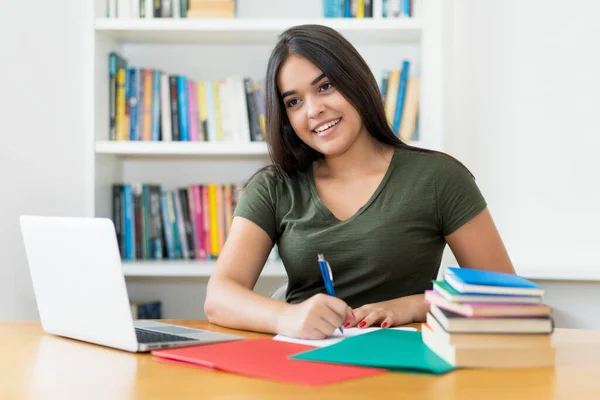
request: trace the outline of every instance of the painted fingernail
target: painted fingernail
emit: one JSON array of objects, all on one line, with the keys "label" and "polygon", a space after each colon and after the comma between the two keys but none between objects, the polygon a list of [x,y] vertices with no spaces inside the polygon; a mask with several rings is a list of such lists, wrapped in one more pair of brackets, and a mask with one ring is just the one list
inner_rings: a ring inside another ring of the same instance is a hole
[{"label": "painted fingernail", "polygon": [[381,324],[381,328],[385,328],[389,325],[387,324],[389,323],[385,322]]},{"label": "painted fingernail", "polygon": [[343,326],[345,327],[343,328],[348,328],[350,324],[349,322],[345,322]]},{"label": "painted fingernail", "polygon": [[364,322],[363,320],[362,322],[358,324],[359,329],[360,328],[363,328],[366,324],[365,320]]}]

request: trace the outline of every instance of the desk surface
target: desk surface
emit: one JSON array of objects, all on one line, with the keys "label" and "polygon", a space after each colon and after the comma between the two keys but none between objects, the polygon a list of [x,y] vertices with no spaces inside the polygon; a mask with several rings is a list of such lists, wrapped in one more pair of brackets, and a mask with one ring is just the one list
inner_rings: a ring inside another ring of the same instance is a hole
[{"label": "desk surface", "polygon": [[[478,370],[459,370],[440,376],[392,373],[315,388],[263,380],[191,367],[170,365],[155,361],[147,354],[134,354],[45,334],[38,322],[0,322],[0,351],[3,361],[0,365],[0,399],[147,399],[261,399],[292,399],[307,398],[314,399],[397,398],[401,396],[408,398],[502,400],[567,398],[574,399],[600,399],[600,331],[557,329],[552,339],[557,350],[557,364],[554,368]],[[192,327],[241,334],[250,337],[262,337],[267,335],[224,329],[204,321],[179,320],[169,322]]]}]

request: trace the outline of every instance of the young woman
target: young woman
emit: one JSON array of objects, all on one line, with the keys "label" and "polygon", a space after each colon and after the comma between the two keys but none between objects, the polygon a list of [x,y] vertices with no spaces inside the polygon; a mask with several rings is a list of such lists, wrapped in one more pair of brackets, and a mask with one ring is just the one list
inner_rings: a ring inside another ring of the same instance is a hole
[{"label": "young woman", "polygon": [[[227,327],[316,339],[329,336],[340,326],[362,328],[372,326],[388,327],[424,320],[428,309],[422,296],[438,273],[444,247],[448,244],[461,267],[515,272],[484,200],[469,171],[459,162],[445,154],[408,146],[396,137],[387,122],[377,82],[366,63],[351,44],[335,31],[324,26],[306,25],[291,28],[282,34],[269,59],[265,87],[267,139],[273,165],[256,173],[247,185],[236,208],[230,232],[208,285],[205,311],[210,322]],[[273,244],[277,245],[288,275],[286,302],[265,297],[252,291]],[[327,296],[317,262],[317,253],[323,253],[332,269],[337,297]]]}]

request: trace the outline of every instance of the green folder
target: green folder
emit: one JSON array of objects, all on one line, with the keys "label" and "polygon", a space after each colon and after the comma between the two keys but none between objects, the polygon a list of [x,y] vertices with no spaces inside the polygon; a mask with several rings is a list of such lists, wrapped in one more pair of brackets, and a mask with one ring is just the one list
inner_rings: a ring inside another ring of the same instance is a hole
[{"label": "green folder", "polygon": [[289,358],[295,359],[342,364],[347,364],[388,369],[396,371],[423,373],[442,374],[456,369],[438,356],[423,343],[421,332],[382,329],[377,331],[350,337],[332,345],[296,354]]}]

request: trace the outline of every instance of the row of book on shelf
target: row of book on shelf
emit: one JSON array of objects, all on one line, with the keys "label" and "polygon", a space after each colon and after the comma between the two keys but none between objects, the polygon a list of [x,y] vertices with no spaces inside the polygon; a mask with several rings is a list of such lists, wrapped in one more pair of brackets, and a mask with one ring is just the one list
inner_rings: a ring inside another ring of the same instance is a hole
[{"label": "row of book on shelf", "polygon": [[323,13],[325,18],[404,18],[413,16],[415,4],[418,0],[323,0]]},{"label": "row of book on shelf", "polygon": [[[112,51],[109,56],[109,139],[119,141],[167,141],[240,142],[265,141],[265,123],[264,96],[261,82],[255,81],[247,77],[233,76],[218,80],[195,81],[181,75],[169,75],[157,69],[128,67],[127,59]],[[403,60],[401,68],[384,70],[380,82],[380,89],[387,119],[395,134],[405,141],[418,140],[419,93],[420,87],[419,77],[411,72],[411,61]]]},{"label": "row of book on shelf", "polygon": [[454,367],[488,368],[515,368],[552,366],[555,362],[555,350],[552,344],[552,335],[554,328],[550,307],[542,302],[544,288],[537,284],[517,275],[464,268],[448,267],[443,281],[433,281],[433,289],[425,292],[425,301],[430,304],[430,310],[421,329],[423,342],[436,354]]},{"label": "row of book on shelf", "polygon": [[230,228],[240,189],[239,184],[196,184],[171,190],[163,190],[159,184],[126,183],[113,185],[112,202],[112,214],[122,259],[127,261],[168,259],[172,260],[181,259],[214,260],[219,256]]},{"label": "row of book on shelf", "polygon": [[144,19],[165,18],[171,18],[175,19],[186,18],[234,18],[236,14],[236,4],[235,0],[107,0],[107,4],[106,17],[111,18],[134,19],[140,18]]},{"label": "row of book on shelf", "polygon": [[263,97],[261,83],[246,77],[233,76],[218,80],[195,81],[181,75],[169,75],[157,69],[128,67],[127,59],[112,51],[109,56],[109,139],[120,141],[180,141],[239,142],[264,141],[265,131]]},{"label": "row of book on shelf", "polygon": [[[144,19],[165,18],[236,18],[236,0],[107,0],[107,9],[106,14],[108,18],[140,18]],[[420,0],[322,0],[324,18],[404,18],[413,16],[415,5]]]}]

